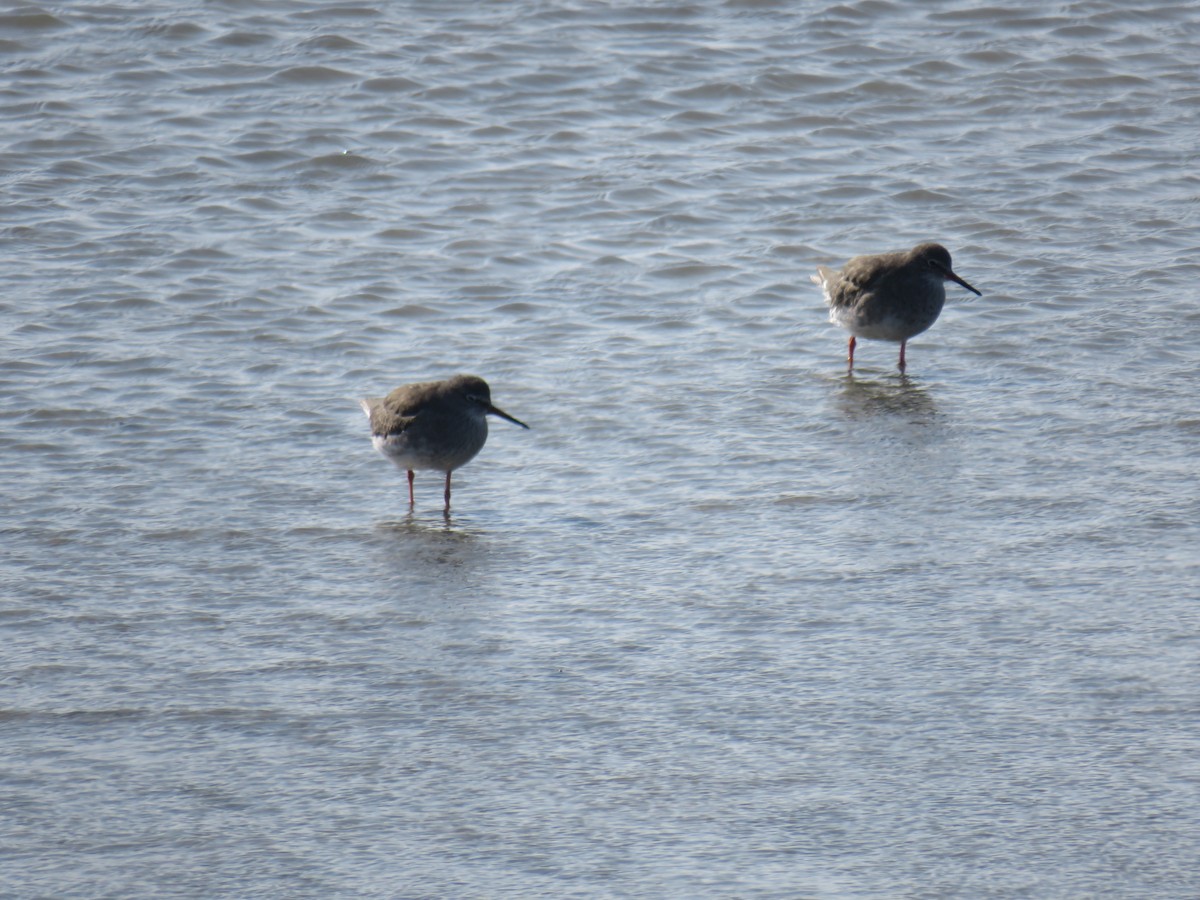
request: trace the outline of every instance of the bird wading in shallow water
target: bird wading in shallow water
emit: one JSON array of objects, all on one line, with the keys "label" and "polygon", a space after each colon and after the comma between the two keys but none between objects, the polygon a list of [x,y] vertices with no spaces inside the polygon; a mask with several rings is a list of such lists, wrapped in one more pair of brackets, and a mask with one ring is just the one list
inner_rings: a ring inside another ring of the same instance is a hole
[{"label": "bird wading in shallow water", "polygon": [[909,251],[859,256],[850,259],[840,271],[819,265],[811,280],[823,288],[831,322],[849,330],[848,363],[852,373],[857,338],[900,342],[899,369],[902,374],[906,367],[905,352],[907,341],[931,327],[940,314],[946,298],[945,281],[950,280],[981,296],[981,292],[954,273],[949,252],[938,243],[923,243]]},{"label": "bird wading in shallow water", "polygon": [[433,470],[445,472],[445,510],[449,512],[451,493],[451,473],[473,459],[484,445],[488,435],[487,415],[494,415],[527,429],[527,425],[493,405],[488,384],[481,378],[471,375],[458,375],[445,380],[410,384],[395,389],[385,397],[361,399],[359,404],[370,419],[373,446],[408,475],[410,507],[414,505],[413,484],[416,470]]}]

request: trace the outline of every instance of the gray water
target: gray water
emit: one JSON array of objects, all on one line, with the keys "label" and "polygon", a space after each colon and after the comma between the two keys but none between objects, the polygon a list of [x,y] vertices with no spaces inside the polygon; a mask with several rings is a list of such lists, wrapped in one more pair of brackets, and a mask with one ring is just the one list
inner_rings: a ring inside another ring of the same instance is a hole
[{"label": "gray water", "polygon": [[[1200,897],[1199,488],[1200,10],[1186,2],[839,3],[329,2],[5,5],[0,14],[0,180],[3,209],[0,381],[0,895],[7,897]],[[847,378],[844,334],[827,322],[813,267],[926,240],[944,242],[980,299],[955,287],[937,325],[908,345],[908,378],[897,374],[895,345],[863,341]],[[483,453],[455,476],[454,509],[443,517],[439,475],[419,472],[411,513],[403,474],[374,452],[356,398],[463,370],[488,378],[497,404],[533,426],[527,433],[497,419]]]}]

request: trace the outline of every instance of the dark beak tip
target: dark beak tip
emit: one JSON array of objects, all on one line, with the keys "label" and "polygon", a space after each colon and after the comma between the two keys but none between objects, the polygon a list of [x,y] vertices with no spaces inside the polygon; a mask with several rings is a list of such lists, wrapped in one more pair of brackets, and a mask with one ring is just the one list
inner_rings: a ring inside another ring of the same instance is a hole
[{"label": "dark beak tip", "polygon": [[492,414],[512,423],[518,425],[523,428],[529,430],[530,426],[494,406],[489,406],[487,411]]},{"label": "dark beak tip", "polygon": [[949,272],[947,277],[978,296],[982,296],[982,292],[971,285],[959,276],[952,272]]}]

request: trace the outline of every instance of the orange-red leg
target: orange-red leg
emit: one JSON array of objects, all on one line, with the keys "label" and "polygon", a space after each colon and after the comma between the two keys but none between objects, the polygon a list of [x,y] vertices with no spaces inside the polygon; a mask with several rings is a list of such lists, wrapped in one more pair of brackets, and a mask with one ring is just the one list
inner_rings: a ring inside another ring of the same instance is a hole
[{"label": "orange-red leg", "polygon": [[856,337],[851,334],[848,344],[848,367],[852,372],[854,359],[854,353],[856,345]]}]

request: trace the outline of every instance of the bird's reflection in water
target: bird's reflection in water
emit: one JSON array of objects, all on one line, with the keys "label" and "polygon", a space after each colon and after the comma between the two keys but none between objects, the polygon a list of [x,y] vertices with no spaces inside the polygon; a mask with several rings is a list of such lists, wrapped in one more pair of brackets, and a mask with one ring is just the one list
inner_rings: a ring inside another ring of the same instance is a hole
[{"label": "bird's reflection in water", "polygon": [[378,533],[397,537],[408,536],[446,541],[469,540],[477,536],[475,530],[457,521],[451,510],[444,510],[439,514],[420,514],[410,509],[402,518],[379,521],[374,527]]},{"label": "bird's reflection in water", "polygon": [[846,416],[852,418],[866,418],[878,416],[901,417],[911,424],[932,424],[939,414],[936,402],[926,389],[915,379],[902,374],[876,379],[846,375],[841,382],[841,388],[836,397],[839,407]]},{"label": "bird's reflection in water", "polygon": [[430,564],[462,566],[470,563],[479,547],[483,534],[467,526],[457,523],[450,512],[444,512],[439,516],[421,516],[409,511],[403,518],[378,522],[373,529],[389,554],[396,553],[405,568]]}]

